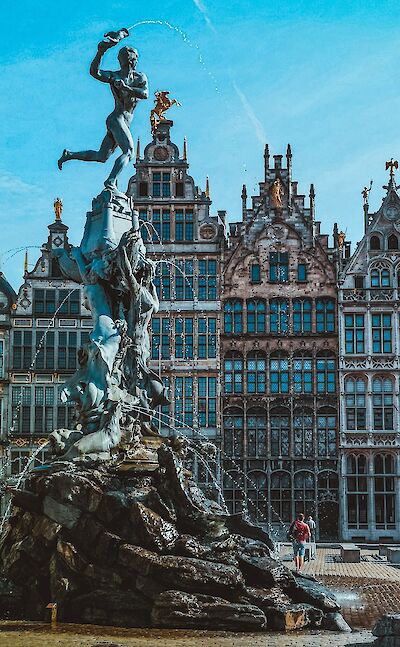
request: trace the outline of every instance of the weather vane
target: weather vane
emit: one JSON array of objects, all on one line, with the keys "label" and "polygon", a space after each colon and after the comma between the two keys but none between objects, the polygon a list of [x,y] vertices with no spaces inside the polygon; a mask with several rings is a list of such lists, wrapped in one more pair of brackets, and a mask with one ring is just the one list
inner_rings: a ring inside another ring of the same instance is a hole
[{"label": "weather vane", "polygon": [[386,170],[390,169],[390,178],[392,179],[394,176],[394,169],[396,169],[397,170],[399,166],[398,161],[391,158],[389,162],[388,160],[386,163]]}]

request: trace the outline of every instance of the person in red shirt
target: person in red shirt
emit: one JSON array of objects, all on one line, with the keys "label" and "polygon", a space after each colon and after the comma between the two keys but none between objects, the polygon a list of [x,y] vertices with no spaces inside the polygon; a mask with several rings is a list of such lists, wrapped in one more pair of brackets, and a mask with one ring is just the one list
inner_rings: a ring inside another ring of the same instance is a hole
[{"label": "person in red shirt", "polygon": [[310,528],[304,521],[304,514],[299,513],[295,521],[291,525],[288,534],[292,539],[293,543],[294,559],[296,570],[298,573],[303,566],[305,553],[306,543],[310,538]]}]

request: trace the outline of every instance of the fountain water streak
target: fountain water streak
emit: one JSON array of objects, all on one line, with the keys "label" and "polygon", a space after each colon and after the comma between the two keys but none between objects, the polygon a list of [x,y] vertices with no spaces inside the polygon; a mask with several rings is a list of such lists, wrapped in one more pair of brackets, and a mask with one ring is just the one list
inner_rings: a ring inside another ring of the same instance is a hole
[{"label": "fountain water streak", "polygon": [[[237,470],[252,487],[257,490],[257,485],[236,463],[233,458],[228,456],[220,449],[218,449],[221,457],[235,463],[235,466]],[[182,421],[172,416],[165,414],[158,414],[155,412],[152,416],[165,424],[165,426],[175,431],[177,428],[165,422],[164,417],[182,426]],[[237,486],[238,490],[242,491],[243,486],[235,481],[232,476],[221,467],[216,458],[208,457],[208,459],[214,462],[222,471],[223,475],[228,475],[233,484]],[[287,530],[288,527],[263,494],[261,494],[261,497],[265,503],[269,506],[285,530]],[[210,442],[209,438],[198,430],[188,425],[183,425],[188,429],[207,441]],[[272,534],[279,540],[277,533],[269,521],[264,516],[264,520],[267,524]],[[141,413],[148,413],[146,410],[139,407],[130,407],[133,409]],[[243,493],[245,498],[244,503],[248,509],[248,505],[249,499],[245,491]],[[254,502],[250,500],[251,504],[256,508],[256,506]]]},{"label": "fountain water streak", "polygon": [[128,30],[129,31],[139,26],[151,24],[156,25],[164,26],[177,33],[182,37],[183,41],[187,43],[187,45],[196,50],[198,54],[198,59],[203,68],[205,72],[213,81],[216,92],[219,92],[218,84],[216,79],[212,72],[208,69],[204,61],[202,53],[198,45],[189,39],[189,38],[185,32],[176,26],[171,24],[167,21],[157,20],[144,20],[136,23],[129,27]]},{"label": "fountain water streak", "polygon": [[[44,449],[49,443],[49,441],[41,445],[34,451],[19,477],[16,484],[15,489],[17,490],[21,487],[22,482],[27,475],[30,467],[34,461],[38,453]],[[4,525],[8,518],[11,510],[12,502],[12,496],[10,500],[2,517],[0,525],[0,537],[3,531]]]}]

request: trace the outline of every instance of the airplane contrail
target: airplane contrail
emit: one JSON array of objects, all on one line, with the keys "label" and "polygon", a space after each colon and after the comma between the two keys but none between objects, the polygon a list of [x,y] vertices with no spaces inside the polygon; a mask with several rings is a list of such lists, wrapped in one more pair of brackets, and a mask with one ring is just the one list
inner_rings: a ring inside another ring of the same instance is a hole
[{"label": "airplane contrail", "polygon": [[195,5],[197,8],[202,14],[206,23],[211,30],[216,34],[216,30],[210,18],[209,17],[207,9],[202,0],[192,0]]},{"label": "airplane contrail", "polygon": [[235,81],[232,80],[232,84],[235,91],[240,100],[244,110],[251,123],[253,124],[257,138],[263,146],[266,141],[266,135],[263,126],[261,122],[256,115],[250,103],[244,93],[240,90]]}]

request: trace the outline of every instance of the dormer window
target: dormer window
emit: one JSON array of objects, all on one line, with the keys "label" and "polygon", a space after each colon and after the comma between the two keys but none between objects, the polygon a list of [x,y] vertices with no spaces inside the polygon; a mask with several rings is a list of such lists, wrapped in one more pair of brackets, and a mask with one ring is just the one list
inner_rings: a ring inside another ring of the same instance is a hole
[{"label": "dormer window", "polygon": [[152,177],[153,181],[152,186],[152,197],[171,197],[171,174],[168,172],[154,172]]},{"label": "dormer window", "polygon": [[253,283],[261,283],[261,268],[259,264],[252,264],[250,267],[250,282]]},{"label": "dormer window", "polygon": [[148,195],[148,182],[140,182],[139,185],[139,197],[147,197]]},{"label": "dormer window", "polygon": [[175,196],[178,197],[184,197],[184,183],[182,182],[176,182],[175,192]]},{"label": "dormer window", "polygon": [[379,237],[377,236],[372,236],[370,239],[370,250],[374,251],[382,249],[381,248],[381,242]]},{"label": "dormer window", "polygon": [[393,234],[389,236],[388,241],[388,249],[391,250],[398,250],[399,248],[399,244],[398,237],[394,234]]},{"label": "dormer window", "polygon": [[289,269],[288,252],[270,252],[269,263],[270,263],[269,272],[269,278],[270,282],[278,283],[283,282],[287,282],[289,278]]}]

